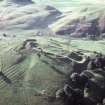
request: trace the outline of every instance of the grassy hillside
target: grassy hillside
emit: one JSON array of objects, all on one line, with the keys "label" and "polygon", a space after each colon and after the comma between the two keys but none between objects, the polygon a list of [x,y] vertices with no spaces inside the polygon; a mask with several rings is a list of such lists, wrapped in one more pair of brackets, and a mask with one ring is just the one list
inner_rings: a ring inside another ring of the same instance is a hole
[{"label": "grassy hillside", "polygon": [[[55,95],[56,90],[63,86],[64,83],[66,78],[65,79],[65,74],[67,74],[71,71],[70,62],[68,62],[58,61],[57,59],[53,59],[49,56],[41,53],[41,54],[40,58],[34,47],[33,49],[27,48],[20,50],[21,47],[26,39],[36,39],[38,44],[38,47],[42,48],[43,50],[49,53],[57,54],[58,55],[65,54],[65,55],[72,51],[80,50],[84,53],[87,54],[91,54],[91,51],[103,52],[104,54],[105,44],[104,40],[98,41],[94,41],[79,39],[74,39],[68,40],[68,38],[66,37],[54,37],[44,36],[42,37],[32,37],[28,38],[24,37],[20,38],[6,37],[1,37],[0,46],[0,66],[2,71],[12,82],[12,84],[9,84],[4,81],[0,76],[0,105],[62,105],[62,103],[57,101],[56,102],[54,98],[49,99],[48,96],[52,97],[56,96]],[[20,62],[17,62],[17,61],[24,56],[24,60],[23,58]],[[45,91],[45,95],[41,95],[44,93]],[[86,51],[89,50],[89,52]]]}]

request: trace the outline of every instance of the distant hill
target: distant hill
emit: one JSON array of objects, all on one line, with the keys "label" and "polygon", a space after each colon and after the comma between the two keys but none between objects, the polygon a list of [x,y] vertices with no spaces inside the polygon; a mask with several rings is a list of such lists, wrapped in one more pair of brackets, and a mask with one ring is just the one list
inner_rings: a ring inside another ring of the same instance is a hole
[{"label": "distant hill", "polygon": [[30,0],[3,0],[5,1],[1,2],[0,7],[0,31],[6,33],[12,32],[13,33],[22,32],[31,31],[29,30],[35,31],[35,29],[44,29],[45,27],[45,30],[48,26],[50,24],[56,20],[57,20],[58,16],[61,15],[61,11],[60,13],[58,10],[51,6],[47,5],[39,5],[34,3]]},{"label": "distant hill", "polygon": [[3,1],[7,4],[11,4],[9,3],[14,4],[12,3],[23,5],[35,3],[33,1],[29,0],[5,0]]},{"label": "distant hill", "polygon": [[5,0],[0,3],[0,33],[15,34],[23,35],[24,34],[35,35],[39,34],[37,35],[47,34],[46,32],[48,31],[49,33],[59,35],[70,35],[74,37],[85,37],[89,36],[90,37],[96,36],[100,37],[99,36],[105,37],[105,4],[101,2],[97,1],[96,3],[93,3],[96,0],[92,0],[92,4],[90,1],[90,3],[87,1],[82,3],[81,0],[74,0],[70,1],[70,5],[67,11],[65,12],[62,11],[62,12],[55,8],[58,5],[55,5],[55,7],[48,5],[34,3],[32,0]]},{"label": "distant hill", "polygon": [[96,4],[88,4],[86,5],[77,7],[74,9],[70,8],[72,9],[68,12],[60,19],[51,25],[50,27],[56,34],[63,35],[69,35],[77,37],[85,37],[89,35],[91,35],[100,36],[98,35],[104,36],[105,30],[105,5],[99,4],[100,5]]}]

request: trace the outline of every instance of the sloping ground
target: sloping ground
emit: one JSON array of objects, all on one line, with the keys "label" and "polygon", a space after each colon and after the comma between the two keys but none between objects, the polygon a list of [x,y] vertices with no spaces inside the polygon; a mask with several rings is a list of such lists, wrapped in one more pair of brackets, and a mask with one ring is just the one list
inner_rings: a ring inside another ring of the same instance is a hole
[{"label": "sloping ground", "polygon": [[8,5],[9,3],[9,5],[14,3],[15,4],[25,5],[35,3],[33,1],[29,0],[5,0],[4,2]]},{"label": "sloping ground", "polygon": [[[15,38],[17,39],[11,38],[6,39],[3,39],[2,38],[0,46],[1,45],[0,49],[2,49],[1,53],[0,51],[1,57],[1,66],[2,71],[12,82],[12,84],[9,84],[4,81],[3,78],[0,78],[0,104],[5,105],[11,105],[9,104],[18,105],[25,105],[23,104],[33,105],[37,104],[38,105],[49,105],[49,103],[53,105],[59,105],[56,103],[49,102],[48,96],[53,96],[55,95],[55,91],[60,88],[63,84],[64,79],[65,81],[65,76],[60,74],[53,69],[49,64],[44,63],[43,59],[44,60],[48,62],[52,65],[55,61],[54,61],[50,59],[45,56],[41,56],[41,58],[40,59],[36,53],[37,52],[32,52],[29,50],[22,51],[23,55],[24,57],[25,55],[25,59],[20,62],[21,63],[13,64],[18,60],[17,58],[18,54],[15,52],[20,48],[22,44],[25,39],[21,39]],[[41,92],[44,91],[45,89],[46,95],[44,96],[40,96]],[[10,49],[8,48],[11,47]]]},{"label": "sloping ground", "polygon": [[1,33],[9,33],[9,32],[13,34],[18,32],[18,34],[24,32],[28,31],[32,31],[35,32],[35,30],[39,29],[39,30],[48,28],[48,25],[55,21],[56,20],[57,20],[59,15],[61,15],[61,12],[60,12],[55,8],[51,6],[47,5],[39,5],[34,3],[30,0],[25,0],[21,1],[15,0],[5,0],[0,3],[0,29]]},{"label": "sloping ground", "polygon": [[[87,0],[82,2],[82,0],[73,0],[63,4],[63,2],[60,4],[56,1],[52,3],[53,6],[48,5],[44,5],[43,3],[40,5],[36,3],[32,2],[32,0],[21,0],[23,1],[17,0],[5,0],[0,3],[0,30],[1,34],[3,33],[14,34],[14,33],[19,35],[20,34],[27,33],[25,34],[41,35],[47,34],[48,30],[50,35],[54,34],[61,35],[68,35],[68,34],[75,37],[79,37],[96,36],[100,37],[98,36],[104,37],[105,35],[105,13],[104,9],[105,9],[104,5],[105,4],[98,0],[92,0],[90,3]],[[63,11],[62,9],[69,9],[63,13],[64,12],[60,12],[60,7],[61,5],[61,11]]]},{"label": "sloping ground", "polygon": [[[61,35],[70,35],[76,37],[85,37],[90,35],[99,36],[104,36],[105,30],[105,13],[104,8],[105,10],[104,4],[92,4],[86,3],[88,4],[81,5],[81,4],[76,6],[76,5],[70,7],[72,8],[69,8],[69,12],[68,12],[60,19],[52,24],[50,27],[56,34]],[[73,4],[72,1],[71,4]]]},{"label": "sloping ground", "polygon": [[[79,5],[84,6],[86,7],[86,5],[91,5],[96,4],[94,5],[99,4],[97,5],[101,4],[105,4],[105,1],[103,0],[84,0],[86,1],[80,0],[67,0],[63,1],[65,0],[59,1],[60,0],[56,0],[52,1],[49,1],[53,4],[55,5],[53,6],[55,6],[61,10],[61,11],[65,12],[70,11],[71,7],[73,7],[71,8],[77,7],[77,8],[81,6]],[[41,0],[44,1],[48,1],[50,0]],[[34,0],[37,1],[39,0]],[[42,3],[43,3],[43,2],[42,1]]]},{"label": "sloping ground", "polygon": [[[48,55],[41,54],[41,56],[39,56],[34,48],[33,49],[33,50],[28,47],[26,48],[28,49],[19,50],[23,44],[23,42],[27,39],[36,39],[39,45],[43,50],[48,52],[51,53],[59,55],[63,54],[67,54],[71,51],[81,50],[83,53],[88,55],[92,53],[91,51],[103,52],[105,54],[104,52],[105,46],[104,40],[98,41],[89,41],[83,40],[77,39],[79,40],[73,40],[73,39],[69,42],[67,37],[51,37],[46,36],[42,37],[36,37],[32,38],[20,37],[22,38],[7,37],[5,38],[1,37],[0,46],[0,51],[1,49],[0,56],[0,66],[2,71],[12,82],[12,84],[9,84],[4,81],[0,76],[0,104],[3,105],[11,105],[9,104],[18,105],[26,105],[24,104],[33,105],[60,105],[64,104],[58,101],[54,98],[56,90],[57,90],[63,86],[66,78],[65,79],[65,74],[68,74],[72,69],[70,63],[71,62],[60,61],[56,59],[53,59]],[[19,59],[24,56],[24,59],[20,60],[20,62],[19,63]],[[92,44],[90,45],[86,47],[87,44]],[[81,42],[83,43],[81,45],[80,41]],[[88,50],[90,51],[88,53],[87,49]]]}]

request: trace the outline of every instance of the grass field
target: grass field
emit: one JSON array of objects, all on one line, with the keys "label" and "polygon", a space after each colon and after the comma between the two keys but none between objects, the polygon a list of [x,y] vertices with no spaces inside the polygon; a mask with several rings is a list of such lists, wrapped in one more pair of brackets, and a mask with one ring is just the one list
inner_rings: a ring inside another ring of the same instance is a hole
[{"label": "grass field", "polygon": [[[48,99],[48,96],[55,96],[55,91],[64,85],[65,77],[66,76],[60,73],[60,72],[62,72],[67,74],[71,69],[69,63],[60,62],[60,63],[55,60],[43,55],[39,58],[36,52],[33,50],[28,49],[22,50],[22,51],[20,55],[19,49],[24,41],[24,40],[29,39],[36,39],[39,46],[40,47],[45,51],[56,54],[60,55],[61,54],[67,54],[72,51],[74,51],[81,50],[83,53],[88,55],[92,53],[91,51],[95,51],[104,53],[105,54],[104,50],[105,48],[105,42],[104,40],[94,41],[83,39],[73,39],[69,40],[65,37],[61,37],[57,36],[58,37],[42,36],[40,37],[38,36],[34,37],[4,37],[6,38],[2,37],[0,39],[0,65],[1,69],[6,76],[12,81],[12,85],[7,84],[1,77],[0,80],[0,105],[62,105],[62,103],[57,101],[53,101]],[[15,63],[19,58],[21,54],[26,57],[19,63]],[[45,95],[40,95],[43,91],[47,94]],[[54,71],[54,67],[58,69]],[[56,71],[58,70],[61,71],[59,72]]]}]

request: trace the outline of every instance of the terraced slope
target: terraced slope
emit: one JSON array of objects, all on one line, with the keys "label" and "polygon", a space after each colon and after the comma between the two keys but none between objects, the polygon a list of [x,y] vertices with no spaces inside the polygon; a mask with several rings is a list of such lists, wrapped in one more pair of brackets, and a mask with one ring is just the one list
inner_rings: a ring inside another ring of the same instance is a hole
[{"label": "terraced slope", "polygon": [[[70,61],[61,60],[55,59],[55,55],[66,55],[73,51],[81,50],[84,54],[88,55],[92,53],[91,51],[95,51],[104,53],[105,45],[104,40],[98,41],[93,41],[85,40],[77,39],[79,40],[74,39],[68,40],[68,38],[66,37],[52,37],[46,36],[42,37],[23,37],[19,38],[9,37],[1,37],[0,46],[0,66],[2,71],[7,78],[11,80],[12,84],[7,83],[1,75],[0,78],[0,104],[3,105],[26,105],[24,104],[33,105],[60,105],[64,104],[54,99],[55,94],[56,90],[63,86],[66,78],[64,77],[72,70],[71,66]],[[38,52],[37,52],[35,47],[30,47],[27,43],[27,47],[25,49],[21,49],[25,40],[27,40],[28,39],[33,39],[37,40],[38,46],[40,48],[42,48],[45,53],[40,53],[40,56]],[[91,43],[94,46],[90,46]],[[89,46],[86,47],[87,43]],[[24,57],[23,58],[23,59],[20,58]]]}]

